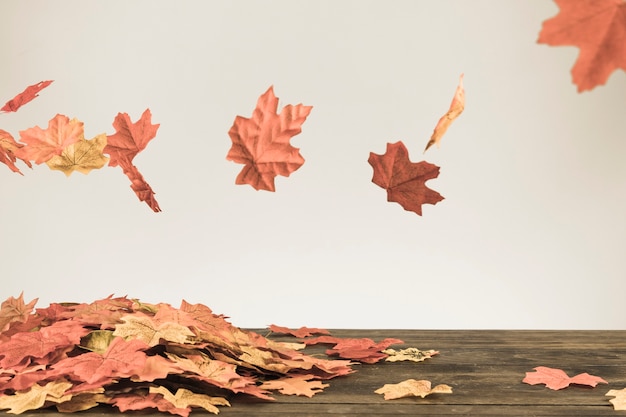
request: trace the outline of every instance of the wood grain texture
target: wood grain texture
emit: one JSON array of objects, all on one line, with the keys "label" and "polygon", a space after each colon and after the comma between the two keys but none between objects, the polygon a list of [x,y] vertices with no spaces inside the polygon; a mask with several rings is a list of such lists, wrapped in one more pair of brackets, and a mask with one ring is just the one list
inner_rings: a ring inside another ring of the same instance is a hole
[{"label": "wood grain texture", "polygon": [[[405,347],[440,350],[440,354],[421,363],[403,362],[356,366],[357,373],[329,381],[330,387],[311,398],[276,395],[276,402],[262,402],[239,396],[229,398],[233,406],[220,408],[220,416],[382,416],[405,415],[446,416],[617,416],[626,412],[615,412],[605,395],[608,390],[626,388],[626,331],[588,331],[452,330],[333,330],[333,335],[341,337],[367,337],[377,340],[387,337],[405,340]],[[602,384],[594,388],[574,386],[558,391],[549,390],[542,385],[532,386],[521,382],[527,372],[531,372],[538,365],[564,369],[570,376],[585,372],[604,378],[610,384]],[[444,383],[453,387],[453,394],[434,395],[424,398],[409,398],[387,401],[373,391],[387,383],[396,383],[409,378],[432,380],[433,385]],[[111,417],[117,410],[101,407],[94,411],[81,412],[83,417]],[[24,414],[28,416],[59,416],[55,412],[42,411]],[[288,337],[275,337],[279,340],[294,340]],[[191,415],[207,414],[195,410]],[[313,348],[323,352],[323,346]]]}]

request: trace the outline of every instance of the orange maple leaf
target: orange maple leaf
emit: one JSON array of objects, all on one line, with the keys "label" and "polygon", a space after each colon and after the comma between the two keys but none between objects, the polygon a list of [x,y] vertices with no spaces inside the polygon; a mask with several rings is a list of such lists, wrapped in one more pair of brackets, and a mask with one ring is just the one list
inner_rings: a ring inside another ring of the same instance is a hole
[{"label": "orange maple leaf", "polygon": [[317,380],[312,380],[315,376],[307,375],[298,375],[294,376],[289,376],[264,382],[261,386],[261,388],[271,390],[278,390],[281,394],[288,395],[292,395],[305,396],[310,398],[316,394],[323,391],[323,389],[329,386],[329,384],[325,384]]},{"label": "orange maple leaf", "polygon": [[424,151],[425,152],[434,144],[439,146],[441,139],[451,124],[463,111],[465,107],[465,93],[463,83],[463,74],[461,74],[458,85],[448,111],[439,120]]},{"label": "orange maple leaf", "polygon": [[17,95],[12,99],[7,102],[0,110],[2,112],[16,112],[20,107],[38,97],[38,93],[42,90],[48,86],[54,81],[49,80],[47,81],[42,81],[36,84],[29,86],[22,92]]},{"label": "orange maple leaf", "polygon": [[402,141],[392,144],[388,143],[385,155],[379,155],[372,152],[368,160],[374,171],[372,182],[387,190],[388,201],[398,202],[406,211],[412,211],[422,216],[422,204],[435,204],[444,199],[438,192],[431,189],[424,185],[426,181],[437,177],[439,173],[439,167],[424,161],[414,163],[409,160],[408,151]]},{"label": "orange maple leaf", "polygon": [[279,116],[277,113],[278,99],[274,94],[272,86],[258,99],[257,105],[251,119],[237,116],[228,134],[233,142],[226,159],[245,165],[236,179],[236,184],[248,184],[258,190],[275,191],[274,179],[277,175],[288,176],[304,164],[304,159],[296,148],[289,143],[290,139],[301,132],[301,127],[313,107],[300,104],[284,106]]},{"label": "orange maple leaf", "polygon": [[132,163],[134,157],[146,147],[149,142],[155,137],[160,124],[151,124],[151,111],[147,108],[138,121],[133,123],[127,113],[119,113],[114,120],[113,126],[116,130],[115,134],[107,136],[107,144],[102,152],[110,155],[109,166],[120,166],[125,174],[131,181],[131,187],[138,197],[140,201],[145,201],[154,212],[159,212],[161,210],[154,196],[154,192],[138,170]]},{"label": "orange maple leaf", "polygon": [[612,72],[619,68],[626,71],[626,3],[622,0],[555,0],[560,9],[559,15],[545,21],[538,39],[538,43],[543,43],[553,46],[576,46],[580,48],[580,54],[572,70],[573,81],[578,87],[579,92],[592,89],[599,85],[604,85]]},{"label": "orange maple leaf", "polygon": [[48,128],[44,130],[38,126],[20,132],[20,141],[27,145],[14,151],[15,155],[22,160],[31,160],[38,164],[45,162],[56,155],[60,155],[66,147],[75,143],[84,138],[84,133],[83,122],[76,119],[71,120],[66,116],[58,114],[49,121]]},{"label": "orange maple leaf", "polygon": [[19,158],[15,154],[16,150],[25,146],[16,142],[13,137],[10,133],[0,129],[0,162],[6,164],[12,171],[23,175],[19,169],[15,164],[16,160],[19,159],[26,163],[30,167],[32,167],[31,163],[27,160]]},{"label": "orange maple leaf", "polygon": [[527,372],[523,382],[532,385],[541,384],[545,384],[547,388],[554,390],[559,390],[567,387],[571,384],[586,385],[594,387],[599,383],[609,383],[602,378],[585,373],[579,374],[573,377],[569,377],[563,370],[549,367],[540,366],[535,368],[534,367],[535,372]]}]

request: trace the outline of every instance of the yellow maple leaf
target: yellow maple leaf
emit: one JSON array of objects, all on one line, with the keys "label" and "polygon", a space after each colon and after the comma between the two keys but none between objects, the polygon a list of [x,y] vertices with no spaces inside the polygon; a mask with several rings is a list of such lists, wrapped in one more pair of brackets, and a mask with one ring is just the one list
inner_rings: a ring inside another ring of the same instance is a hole
[{"label": "yellow maple leaf", "polygon": [[434,393],[452,393],[452,387],[444,384],[440,384],[431,389],[431,382],[427,380],[421,380],[409,379],[396,384],[386,384],[382,387],[376,390],[375,393],[380,394],[384,394],[384,399],[388,400],[414,396],[418,396],[422,398]]},{"label": "yellow maple leaf", "polygon": [[609,400],[613,405],[615,410],[626,410],[626,388],[619,390],[613,389],[609,391],[604,395],[609,396],[613,396],[617,398]]},{"label": "yellow maple leaf", "polygon": [[103,154],[103,150],[107,143],[107,138],[106,134],[100,134],[90,140],[86,140],[82,135],[79,141],[68,146],[64,149],[60,155],[55,155],[45,162],[53,170],[58,170],[64,172],[66,176],[70,176],[72,172],[77,171],[87,175],[93,169],[101,169],[109,159]]},{"label": "yellow maple leaf", "polygon": [[406,349],[396,350],[391,348],[383,350],[382,353],[389,355],[385,360],[390,362],[403,361],[407,361],[420,362],[433,356],[440,352],[433,350],[421,351],[416,348],[411,347]]},{"label": "yellow maple leaf", "polygon": [[8,395],[0,396],[0,409],[8,409],[7,413],[20,414],[24,411],[38,409],[42,407],[48,401],[59,403],[70,400],[72,395],[63,395],[73,384],[65,381],[52,381],[43,386],[35,384],[27,390],[19,391],[12,395]]},{"label": "yellow maple leaf", "polygon": [[187,327],[174,322],[156,323],[148,316],[143,317],[139,316],[128,315],[121,318],[124,323],[117,325],[113,335],[122,337],[125,339],[137,339],[146,343],[150,346],[155,346],[159,343],[160,339],[178,343],[189,343],[189,337],[193,337],[194,333]]},{"label": "yellow maple leaf", "polygon": [[161,386],[156,387],[150,387],[149,392],[160,394],[169,402],[177,408],[200,407],[214,414],[218,414],[219,410],[215,405],[230,406],[230,403],[225,398],[219,397],[213,397],[203,394],[198,394],[183,388],[179,388],[174,396],[167,388]]}]

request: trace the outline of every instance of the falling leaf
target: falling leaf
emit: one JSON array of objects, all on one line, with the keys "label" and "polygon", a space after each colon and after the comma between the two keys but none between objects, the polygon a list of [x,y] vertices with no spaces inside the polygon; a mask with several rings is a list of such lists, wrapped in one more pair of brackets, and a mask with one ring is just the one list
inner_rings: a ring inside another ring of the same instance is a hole
[{"label": "falling leaf", "polygon": [[458,85],[449,109],[445,115],[440,118],[432,134],[430,139],[425,148],[424,153],[434,144],[439,147],[441,139],[453,121],[463,112],[465,105],[465,94],[463,84],[463,74],[461,74]]},{"label": "falling leaf", "polygon": [[314,395],[320,392],[329,385],[316,380],[311,380],[311,376],[305,375],[298,375],[300,376],[287,377],[264,382],[261,386],[261,388],[272,390],[278,390],[281,394],[288,395],[306,396],[310,398]]},{"label": "falling leaf", "polygon": [[90,140],[82,139],[65,148],[60,155],[56,155],[45,162],[51,169],[62,171],[68,176],[75,171],[87,174],[93,169],[100,169],[105,165],[108,159],[102,152],[106,144],[106,134],[100,134]]},{"label": "falling leaf", "polygon": [[112,135],[107,136],[107,143],[103,151],[106,154],[110,155],[109,166],[120,166],[125,174],[131,181],[131,187],[141,201],[145,201],[155,212],[161,211],[159,206],[154,196],[154,192],[137,169],[132,162],[135,156],[144,149],[147,145],[155,136],[160,125],[151,123],[151,114],[150,109],[146,109],[138,121],[133,124],[128,114],[124,113],[118,113],[113,123],[116,133]]},{"label": "falling leaf", "polygon": [[0,129],[0,162],[6,164],[12,171],[23,175],[15,163],[18,158],[28,165],[26,166],[32,167],[30,161],[22,159],[15,155],[16,150],[23,147],[24,145],[16,142],[13,137],[10,133]]},{"label": "falling leaf", "polygon": [[274,179],[277,175],[288,176],[304,164],[304,159],[296,148],[290,144],[290,139],[301,132],[301,127],[313,107],[300,104],[284,106],[279,116],[277,112],[278,100],[274,94],[272,86],[258,99],[257,105],[250,119],[237,116],[229,132],[232,144],[226,158],[230,160],[244,165],[236,180],[236,184],[249,184],[257,190],[275,191]]},{"label": "falling leaf", "polygon": [[174,396],[167,388],[160,386],[158,387],[150,387],[150,393],[163,395],[164,399],[173,404],[177,408],[198,407],[204,408],[205,410],[215,414],[219,414],[219,410],[215,405],[230,406],[230,404],[225,398],[219,397],[213,397],[203,394],[198,394],[183,388],[179,388]]},{"label": "falling leaf", "polygon": [[427,187],[424,182],[439,176],[439,167],[424,161],[414,163],[409,160],[408,151],[402,141],[392,144],[388,143],[386,153],[382,155],[371,153],[368,160],[374,171],[372,182],[387,190],[387,199],[400,204],[405,210],[414,212],[422,216],[422,204],[435,204],[444,199],[439,193]]},{"label": "falling leaf", "polygon": [[27,390],[21,391],[9,396],[0,396],[0,409],[8,409],[7,413],[20,414],[25,411],[37,409],[42,407],[46,401],[61,402],[68,400],[72,396],[64,396],[65,391],[73,385],[71,383],[63,381],[52,381],[43,386],[36,384]]},{"label": "falling leaf", "polygon": [[609,400],[613,405],[615,410],[626,410],[626,388],[619,390],[613,389],[608,391],[605,395],[610,396],[616,397]]},{"label": "falling leaf", "polygon": [[559,390],[567,387],[571,384],[586,385],[594,387],[599,383],[609,383],[602,378],[584,373],[579,374],[573,377],[569,377],[563,370],[541,366],[533,369],[537,372],[527,372],[525,377],[522,382],[532,385],[541,384],[545,384],[547,388],[554,390]]},{"label": "falling leaf", "polygon": [[29,86],[22,92],[17,95],[12,99],[7,102],[0,110],[0,111],[5,112],[15,112],[22,106],[33,100],[34,98],[38,97],[38,93],[49,85],[54,81],[50,80],[48,81],[42,81],[36,84]]},{"label": "falling leaf", "polygon": [[298,329],[288,329],[290,328],[274,325],[273,324],[269,326],[269,330],[273,332],[279,334],[286,334],[291,335],[298,338],[302,338],[314,335],[328,335],[330,334],[328,330],[316,328],[302,327]]},{"label": "falling leaf", "polygon": [[389,355],[385,360],[389,362],[406,361],[420,362],[430,358],[435,355],[439,354],[439,351],[432,350],[422,351],[416,348],[410,348],[402,349],[398,351],[394,349],[389,348],[382,351],[383,354]]},{"label": "falling leaf", "polygon": [[15,150],[15,154],[19,159],[34,161],[37,165],[45,162],[55,155],[60,155],[65,148],[83,139],[83,122],[76,119],[69,120],[67,116],[58,114],[49,121],[48,128],[44,130],[37,126],[20,132],[20,141],[27,145]]},{"label": "falling leaf", "polygon": [[605,84],[611,74],[618,68],[626,71],[626,3],[622,0],[555,0],[560,9],[557,15],[545,21],[539,35],[538,42],[553,46],[577,46],[580,50],[579,56],[571,71],[574,83],[578,88],[578,92],[592,89],[599,85]]},{"label": "falling leaf", "polygon": [[452,387],[444,384],[440,384],[431,389],[431,382],[427,380],[421,380],[409,379],[396,384],[386,384],[382,387],[376,390],[375,393],[384,395],[384,400],[389,400],[407,397],[419,397],[423,398],[431,394],[439,393],[452,394]]}]

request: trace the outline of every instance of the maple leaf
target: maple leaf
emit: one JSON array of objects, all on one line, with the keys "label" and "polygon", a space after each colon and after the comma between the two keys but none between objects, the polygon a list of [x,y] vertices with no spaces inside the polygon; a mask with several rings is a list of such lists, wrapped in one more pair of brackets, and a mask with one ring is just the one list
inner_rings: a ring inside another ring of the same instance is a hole
[{"label": "maple leaf", "polygon": [[152,393],[144,394],[133,392],[135,393],[117,395],[111,399],[111,403],[115,406],[122,412],[138,410],[144,410],[148,408],[155,408],[162,412],[167,412],[171,414],[175,414],[187,417],[191,411],[191,407],[180,408],[176,408],[172,403],[168,401],[160,394]]},{"label": "maple leaf", "polygon": [[126,341],[120,337],[116,337],[110,344],[106,352],[102,354],[95,352],[90,352],[76,356],[66,358],[56,363],[52,367],[57,373],[61,374],[65,373],[74,375],[82,381],[89,383],[103,379],[110,380],[116,378],[130,377],[141,371],[144,367],[147,356],[144,352],[149,346],[142,341],[137,339]]},{"label": "maple leaf", "polygon": [[396,384],[386,384],[382,387],[376,390],[375,393],[384,395],[384,400],[389,400],[407,397],[420,396],[422,399],[428,395],[436,393],[452,393],[452,387],[444,384],[440,384],[431,389],[431,382],[427,380],[421,380],[409,379]]},{"label": "maple leaf", "polygon": [[36,298],[27,304],[24,303],[23,294],[22,292],[18,298],[10,297],[0,304],[0,333],[6,331],[12,323],[19,322],[26,322],[33,309],[38,299]]},{"label": "maple leaf", "polygon": [[103,150],[106,145],[106,134],[100,134],[90,140],[82,139],[65,148],[60,155],[56,155],[45,162],[51,169],[62,171],[66,176],[70,176],[72,172],[77,171],[87,175],[93,169],[100,169],[105,165],[108,159],[103,153]]},{"label": "maple leaf", "polygon": [[110,155],[109,166],[120,166],[131,182],[131,187],[141,201],[145,201],[154,212],[161,211],[159,206],[154,196],[154,192],[138,170],[132,163],[135,156],[144,149],[151,140],[155,137],[160,124],[151,124],[151,109],[146,109],[138,121],[133,124],[128,114],[124,113],[119,113],[114,120],[113,126],[116,130],[115,134],[107,136],[107,143],[104,148],[103,152]]},{"label": "maple leaf", "polygon": [[291,335],[298,338],[302,338],[314,335],[328,335],[331,333],[327,330],[317,328],[301,327],[298,329],[288,329],[290,328],[275,325],[271,324],[268,329],[274,333],[281,334],[286,334]]},{"label": "maple leaf", "polygon": [[0,111],[5,112],[15,112],[22,106],[33,100],[34,98],[38,97],[38,93],[45,88],[51,84],[54,80],[50,80],[46,81],[42,81],[36,84],[29,86],[22,92],[17,95],[12,99],[7,102],[0,110]]},{"label": "maple leaf", "polygon": [[10,133],[0,129],[0,162],[6,164],[12,171],[23,175],[19,169],[15,164],[16,160],[19,159],[26,163],[30,167],[32,168],[32,164],[27,160],[22,159],[15,155],[16,150],[23,147],[24,145],[16,142],[13,137]]},{"label": "maple leaf", "polygon": [[20,414],[26,411],[41,408],[47,401],[58,402],[69,400],[72,396],[64,395],[65,391],[73,385],[69,382],[63,381],[52,381],[43,386],[36,384],[27,390],[19,391],[12,395],[0,396],[0,409],[8,409],[7,413]]},{"label": "maple leaf", "polygon": [[67,116],[58,114],[49,121],[48,128],[44,130],[37,126],[20,132],[20,141],[27,145],[13,151],[17,157],[23,160],[25,159],[34,161],[37,164],[47,161],[55,155],[60,155],[65,148],[83,139],[83,122],[76,119],[69,120]]},{"label": "maple leaf", "polygon": [[616,397],[609,400],[613,405],[615,410],[626,410],[626,388],[619,390],[613,389],[608,391],[605,395],[610,396]]},{"label": "maple leaf", "polygon": [[439,354],[439,352],[434,350],[421,351],[416,348],[410,348],[402,349],[398,351],[392,348],[383,350],[381,352],[389,356],[385,360],[389,362],[406,361],[420,362],[430,358],[435,355]]},{"label": "maple leaf", "polygon": [[130,315],[120,318],[125,323],[117,325],[113,335],[122,337],[126,339],[133,339],[140,340],[151,346],[155,346],[159,343],[161,339],[172,342],[183,343],[187,342],[188,338],[194,336],[194,333],[187,327],[177,323],[172,322],[168,322],[160,324],[155,323],[149,316],[137,316]]},{"label": "maple leaf", "polygon": [[345,359],[351,359],[366,363],[375,363],[389,356],[381,352],[393,344],[398,344],[405,343],[400,339],[387,338],[377,343],[368,338],[340,338],[329,336],[320,336],[312,339],[305,339],[304,343],[308,345],[320,343],[329,344],[334,344],[333,348],[326,351],[327,355],[335,355]]},{"label": "maple leaf", "polygon": [[571,71],[574,83],[578,86],[578,92],[592,89],[599,85],[605,84],[611,74],[618,68],[626,71],[626,3],[622,0],[555,0],[560,9],[558,14],[544,22],[537,42],[554,46],[577,46],[580,50],[579,56]]},{"label": "maple leaf", "polygon": [[461,74],[458,86],[456,90],[448,111],[445,115],[440,118],[432,134],[430,139],[425,148],[424,153],[434,144],[439,147],[441,139],[453,121],[463,112],[465,105],[465,94],[463,84],[463,74]]},{"label": "maple leaf", "polygon": [[100,392],[96,392],[92,393],[84,393],[73,395],[71,399],[55,405],[58,411],[64,413],[70,413],[87,410],[97,406],[100,404],[105,404],[110,402],[110,397]]},{"label": "maple leaf", "polygon": [[424,161],[416,163],[411,162],[408,157],[408,151],[402,141],[392,144],[388,142],[385,154],[379,155],[371,152],[368,161],[372,167],[374,172],[372,180],[375,184],[387,190],[387,200],[399,203],[406,211],[412,211],[421,216],[423,204],[436,204],[444,199],[439,193],[427,187],[424,182],[439,176],[439,167]]},{"label": "maple leaf", "polygon": [[310,398],[314,395],[320,392],[329,385],[316,380],[311,380],[311,375],[299,375],[295,376],[291,376],[264,382],[261,386],[261,388],[271,390],[278,390],[281,394],[288,395],[292,395],[305,396]]},{"label": "maple leaf", "polygon": [[533,369],[537,372],[527,372],[523,382],[532,385],[541,384],[545,384],[547,388],[554,390],[559,390],[567,387],[571,384],[586,385],[594,387],[599,383],[609,383],[602,378],[584,373],[579,374],[573,377],[569,377],[563,370],[541,366]]},{"label": "maple leaf", "polygon": [[230,406],[230,403],[225,398],[219,397],[213,397],[203,394],[198,394],[183,388],[179,388],[174,395],[166,388],[162,386],[157,387],[150,387],[150,393],[162,395],[164,399],[171,403],[178,409],[184,409],[190,407],[200,407],[214,414],[218,414],[219,410],[215,405]]},{"label": "maple leaf", "polygon": [[313,107],[300,104],[284,106],[279,116],[277,112],[278,100],[274,94],[272,86],[266,92],[259,97],[256,107],[251,118],[237,117],[228,133],[232,141],[232,145],[227,155],[226,159],[245,165],[236,178],[236,184],[249,184],[257,190],[275,191],[274,179],[277,175],[288,176],[304,164],[304,159],[296,148],[289,143],[290,139],[301,132],[301,127]]}]

